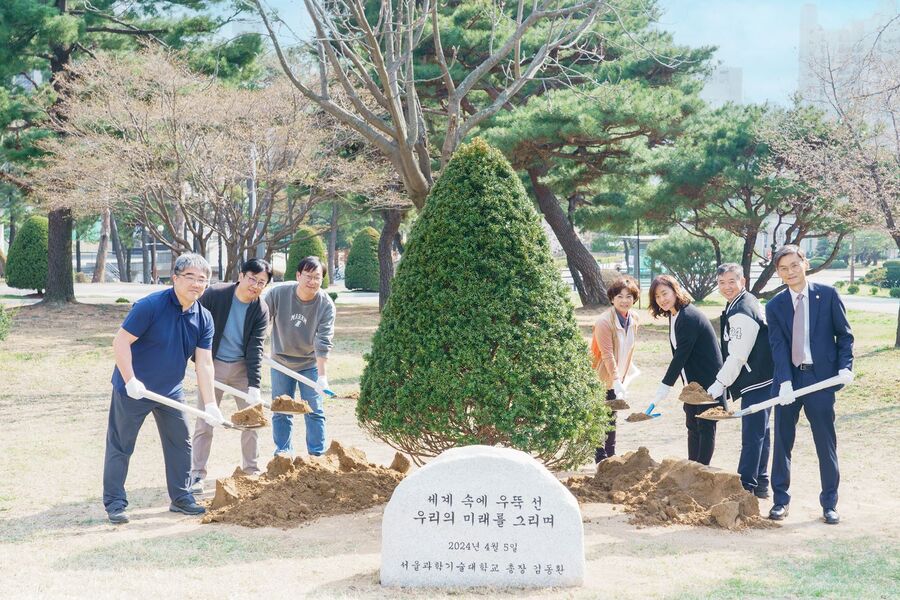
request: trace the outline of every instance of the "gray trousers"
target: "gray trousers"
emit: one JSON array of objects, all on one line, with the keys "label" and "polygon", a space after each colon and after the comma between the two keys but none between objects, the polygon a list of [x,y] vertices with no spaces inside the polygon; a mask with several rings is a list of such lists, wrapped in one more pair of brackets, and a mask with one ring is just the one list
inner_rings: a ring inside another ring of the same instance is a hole
[{"label": "gray trousers", "polygon": [[[205,479],[207,475],[207,467],[213,436],[213,427],[204,420],[198,418],[195,425],[192,444],[193,450],[192,455],[191,478]],[[246,364],[243,360],[235,362],[226,362],[214,359],[215,380],[246,392],[248,388]],[[258,433],[254,430],[246,430],[241,432],[242,468],[246,474],[255,475],[260,473],[257,463],[259,454],[258,447]],[[238,409],[243,409],[250,406],[245,400],[235,397]],[[215,389],[216,404],[221,405],[221,401],[224,394],[223,390]],[[198,398],[198,408],[203,409],[202,401]]]},{"label": "gray trousers", "polygon": [[168,492],[171,501],[194,499],[188,491],[191,449],[189,428],[185,414],[172,408],[147,399],[134,399],[113,389],[109,414],[103,477],[103,500],[105,508],[108,512],[126,508],[128,504],[124,487],[130,460],[139,431],[147,415],[153,412],[162,445]]}]

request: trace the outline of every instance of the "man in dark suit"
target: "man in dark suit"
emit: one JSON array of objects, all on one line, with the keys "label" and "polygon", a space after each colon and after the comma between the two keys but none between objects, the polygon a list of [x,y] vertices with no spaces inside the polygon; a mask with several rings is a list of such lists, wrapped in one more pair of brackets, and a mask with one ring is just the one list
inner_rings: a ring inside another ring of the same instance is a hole
[{"label": "man in dark suit", "polygon": [[809,422],[818,456],[821,485],[820,502],[826,524],[837,524],[840,519],[836,509],[838,498],[839,471],[836,449],[835,414],[834,410],[835,394],[840,385],[796,398],[794,391],[839,374],[852,382],[853,337],[844,306],[834,287],[808,282],[805,275],[809,265],[802,250],[797,245],[784,245],[773,257],[777,273],[788,287],[773,298],[765,308],[773,360],[775,366],[773,391],[777,389],[781,402],[775,409],[775,435],[771,481],[774,492],[774,504],[769,515],[772,520],[781,520],[788,515],[791,457],[801,406]]}]

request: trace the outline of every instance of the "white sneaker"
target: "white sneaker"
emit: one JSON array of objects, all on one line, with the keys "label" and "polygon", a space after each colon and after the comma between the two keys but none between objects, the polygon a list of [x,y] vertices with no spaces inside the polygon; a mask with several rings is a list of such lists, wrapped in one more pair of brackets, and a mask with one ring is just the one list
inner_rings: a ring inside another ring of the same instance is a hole
[{"label": "white sneaker", "polygon": [[199,477],[194,477],[191,482],[188,491],[193,494],[204,494],[204,489],[203,480]]}]

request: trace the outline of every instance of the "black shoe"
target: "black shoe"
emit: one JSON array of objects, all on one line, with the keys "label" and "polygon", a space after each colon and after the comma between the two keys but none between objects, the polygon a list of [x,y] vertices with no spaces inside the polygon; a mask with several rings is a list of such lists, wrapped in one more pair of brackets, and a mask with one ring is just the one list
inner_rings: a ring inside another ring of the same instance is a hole
[{"label": "black shoe", "polygon": [[756,497],[760,499],[767,499],[770,497],[769,488],[763,488],[757,487],[753,492]]},{"label": "black shoe", "polygon": [[191,515],[201,515],[205,513],[206,509],[199,505],[192,499],[188,500],[173,501],[168,509],[172,512],[176,512]]},{"label": "black shoe", "polygon": [[110,523],[115,524],[124,524],[129,522],[129,518],[127,514],[124,509],[114,509],[108,513],[108,519]]},{"label": "black shoe", "polygon": [[775,504],[772,508],[769,513],[769,519],[779,521],[784,519],[788,515],[789,511],[789,505],[783,504]]},{"label": "black shoe", "polygon": [[840,523],[840,518],[837,512],[834,508],[825,508],[823,511],[823,515],[825,523],[833,525]]}]

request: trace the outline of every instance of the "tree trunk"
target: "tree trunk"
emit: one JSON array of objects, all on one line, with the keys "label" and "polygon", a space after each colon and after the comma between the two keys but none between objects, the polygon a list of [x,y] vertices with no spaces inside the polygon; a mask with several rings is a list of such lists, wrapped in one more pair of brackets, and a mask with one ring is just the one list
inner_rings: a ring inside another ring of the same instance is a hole
[{"label": "tree trunk", "polygon": [[151,236],[150,240],[151,240],[150,254],[151,262],[151,269],[150,282],[154,284],[158,283],[157,253],[157,249],[156,240]]},{"label": "tree trunk", "polygon": [[150,237],[147,231],[146,225],[141,225],[141,238],[142,247],[141,251],[142,259],[142,282],[145,284],[149,283],[151,275],[149,259],[149,250],[148,245],[150,241]]},{"label": "tree trunk", "polygon": [[566,254],[568,264],[580,273],[584,288],[583,293],[579,290],[582,305],[586,307],[608,306],[610,304],[606,294],[606,289],[601,274],[599,265],[589,251],[579,239],[554,193],[538,179],[546,173],[547,168],[544,164],[541,168],[534,167],[527,169],[534,190],[539,208],[560,242]]},{"label": "tree trunk", "polygon": [[8,241],[9,247],[11,247],[16,235],[17,231],[17,227],[15,217],[12,210],[10,210],[9,219],[9,234]]},{"label": "tree trunk", "polygon": [[82,272],[81,253],[81,244],[80,235],[76,229],[75,233],[76,237],[75,248],[76,268],[76,272]]},{"label": "tree trunk", "polygon": [[403,212],[398,210],[382,210],[381,212],[384,222],[379,240],[378,253],[380,273],[379,292],[379,311],[383,310],[388,300],[391,290],[391,282],[393,275],[392,245],[395,235],[398,231],[403,217]]},{"label": "tree trunk", "polygon": [[108,250],[110,226],[110,212],[108,208],[102,211],[101,218],[101,223],[100,238],[95,261],[95,266],[92,278],[92,283],[102,283],[105,281],[106,267],[106,257]]},{"label": "tree trunk", "polygon": [[895,340],[895,348],[900,348],[900,307],[898,307],[898,319]]},{"label": "tree trunk", "polygon": [[72,262],[72,242],[73,220],[70,208],[61,208],[49,212],[48,249],[48,276],[43,302],[51,304],[61,304],[75,301]]},{"label": "tree trunk", "polygon": [[125,260],[124,251],[118,231],[118,229],[114,215],[110,215],[110,225],[112,244],[116,258],[119,271],[119,280],[122,282],[130,282],[130,275],[128,265]]},{"label": "tree trunk", "polygon": [[327,254],[329,263],[328,268],[331,275],[330,280],[334,281],[334,275],[337,271],[338,265],[338,259],[336,253],[336,246],[338,229],[339,206],[337,201],[332,202],[332,212],[330,228],[328,240]]}]

